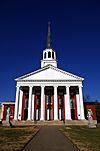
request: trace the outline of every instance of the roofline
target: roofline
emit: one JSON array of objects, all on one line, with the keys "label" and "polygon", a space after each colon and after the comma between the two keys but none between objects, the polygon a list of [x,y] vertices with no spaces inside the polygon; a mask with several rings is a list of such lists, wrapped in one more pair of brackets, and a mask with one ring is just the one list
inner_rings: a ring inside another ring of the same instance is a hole
[{"label": "roofline", "polygon": [[[40,72],[42,70],[47,67],[47,66],[44,67],[29,73],[22,76],[21,76],[15,79],[17,81],[19,78],[23,78],[34,73]],[[48,65],[49,66],[49,65]]]},{"label": "roofline", "polygon": [[73,75],[80,80],[82,80],[83,82],[84,78],[76,75],[63,70],[58,68],[51,65],[46,65],[48,66],[44,66],[44,67],[29,73],[15,79],[15,81],[21,80],[23,78],[36,73],[39,72],[43,71],[45,69],[51,68],[50,67],[60,71],[61,72],[65,73],[63,74],[68,74],[69,76],[69,74],[73,76]]}]

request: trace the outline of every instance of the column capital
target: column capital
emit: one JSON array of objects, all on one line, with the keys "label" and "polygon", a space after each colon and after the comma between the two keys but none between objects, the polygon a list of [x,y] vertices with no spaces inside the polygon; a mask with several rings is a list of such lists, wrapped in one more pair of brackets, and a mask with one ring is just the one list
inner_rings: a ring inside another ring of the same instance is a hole
[{"label": "column capital", "polygon": [[32,88],[34,86],[30,85],[29,88]]},{"label": "column capital", "polygon": [[71,86],[67,85],[64,87],[68,88],[67,87],[69,88]]},{"label": "column capital", "polygon": [[16,86],[16,88],[20,88],[20,86]]},{"label": "column capital", "polygon": [[47,85],[43,85],[39,86],[44,88],[46,86]]},{"label": "column capital", "polygon": [[57,88],[58,86],[59,85],[55,85],[53,86]]},{"label": "column capital", "polygon": [[77,87],[81,88],[84,86],[80,85]]}]

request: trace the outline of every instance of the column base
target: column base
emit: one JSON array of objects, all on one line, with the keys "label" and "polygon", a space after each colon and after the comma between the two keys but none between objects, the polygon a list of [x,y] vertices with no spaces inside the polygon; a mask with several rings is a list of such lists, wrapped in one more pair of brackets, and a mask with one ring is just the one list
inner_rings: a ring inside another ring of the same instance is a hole
[{"label": "column base", "polygon": [[45,122],[45,120],[38,120],[41,122]]},{"label": "column base", "polygon": [[77,119],[80,120],[87,120],[84,118],[79,118],[81,119]]},{"label": "column base", "polygon": [[16,118],[14,118],[13,121],[18,121],[18,119]]},{"label": "column base", "polygon": [[64,125],[64,122],[63,121],[55,120],[49,120],[51,121],[46,120],[42,121],[44,120],[42,120],[34,122],[35,124],[40,125]]},{"label": "column base", "polygon": [[27,119],[27,121],[33,121],[31,119]]}]

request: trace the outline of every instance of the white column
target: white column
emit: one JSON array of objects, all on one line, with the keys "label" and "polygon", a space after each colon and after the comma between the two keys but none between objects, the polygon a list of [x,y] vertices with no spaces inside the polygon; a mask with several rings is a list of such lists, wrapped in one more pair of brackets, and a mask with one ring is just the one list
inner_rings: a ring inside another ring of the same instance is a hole
[{"label": "white column", "polygon": [[32,107],[32,86],[30,86],[29,89],[29,95],[28,108],[28,120],[31,120]]},{"label": "white column", "polygon": [[22,100],[23,96],[23,92],[20,88],[19,97],[19,109],[18,116],[18,120],[21,120],[22,110]]},{"label": "white column", "polygon": [[59,120],[61,120],[61,116],[62,112],[61,114],[61,109],[59,109]]},{"label": "white column", "polygon": [[33,121],[34,119],[34,93],[32,96],[32,115],[31,116]]},{"label": "white column", "polygon": [[66,86],[66,93],[68,94],[65,94],[65,120],[71,120],[71,115],[70,102],[70,97],[69,90],[69,86]]},{"label": "white column", "polygon": [[76,98],[77,108],[77,115],[78,119],[82,118],[80,116],[80,105],[79,94],[76,94]]},{"label": "white column", "polygon": [[39,113],[39,109],[36,109],[36,120],[38,120]]},{"label": "white column", "polygon": [[14,120],[18,120],[18,110],[19,106],[18,108],[19,100],[19,86],[17,86],[16,92],[16,96],[15,107]]},{"label": "white column", "polygon": [[[64,105],[65,111],[65,120],[67,120],[68,119],[68,115],[67,110],[68,109],[67,104],[67,95],[66,93],[64,96],[64,101],[65,101]],[[67,94],[67,86],[66,88],[66,92]]]},{"label": "white column", "polygon": [[85,119],[84,115],[84,111],[83,100],[82,87],[80,85],[79,89],[79,93],[80,105],[80,115],[81,119]]},{"label": "white column", "polygon": [[49,109],[47,109],[47,120],[49,120]]},{"label": "white column", "polygon": [[44,86],[42,86],[41,89],[41,113],[40,120],[43,120],[41,121],[45,120],[44,116],[45,118],[45,104],[44,91]]},{"label": "white column", "polygon": [[54,120],[58,120],[58,104],[57,91],[57,86],[54,86]]}]

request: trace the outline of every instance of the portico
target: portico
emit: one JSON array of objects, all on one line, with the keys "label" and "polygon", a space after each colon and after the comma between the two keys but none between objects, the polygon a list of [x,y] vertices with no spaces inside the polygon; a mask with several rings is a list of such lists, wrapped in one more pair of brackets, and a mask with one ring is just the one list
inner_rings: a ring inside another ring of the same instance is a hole
[{"label": "portico", "polygon": [[71,86],[65,85],[67,86],[61,86],[57,85],[57,84],[52,86],[48,86],[49,84],[47,85],[43,85],[37,86],[33,85],[29,86],[17,86],[16,96],[15,115],[15,120],[31,120],[35,121],[39,120],[43,121],[48,120],[64,120],[62,121],[69,120],[73,120],[84,119],[84,110],[82,102],[83,102],[82,93],[82,91],[79,91],[80,87],[76,86]]}]

